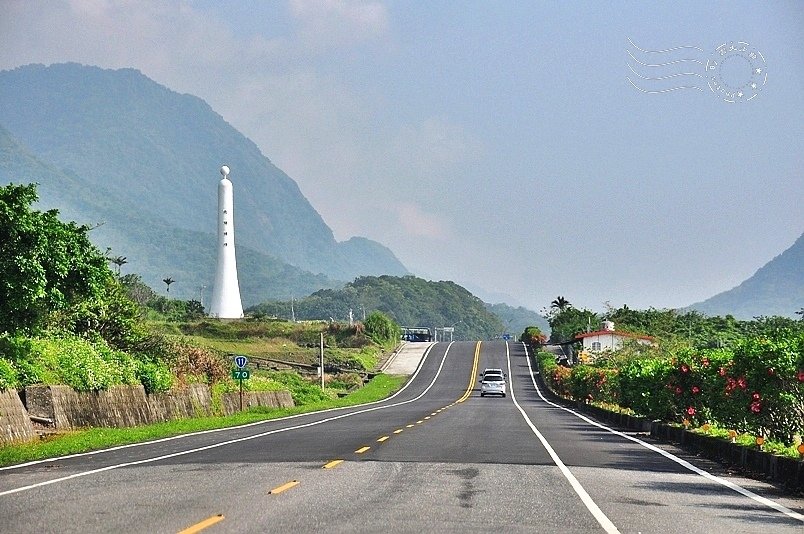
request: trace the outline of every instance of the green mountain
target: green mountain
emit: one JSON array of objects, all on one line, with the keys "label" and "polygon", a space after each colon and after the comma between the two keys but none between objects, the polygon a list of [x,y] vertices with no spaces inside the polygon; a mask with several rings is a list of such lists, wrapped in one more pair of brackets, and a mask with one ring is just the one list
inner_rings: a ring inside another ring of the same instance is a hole
[{"label": "green mountain", "polygon": [[[216,237],[210,234],[175,228],[160,218],[128,210],[126,204],[119,200],[110,192],[99,186],[88,186],[75,176],[43,163],[29,152],[4,129],[0,126],[0,183],[38,183],[39,209],[58,208],[61,220],[73,220],[95,228],[89,233],[92,240],[102,251],[111,246],[115,255],[126,255],[129,262],[122,269],[122,273],[134,271],[141,275],[144,281],[157,290],[163,286],[161,279],[167,276],[176,279],[170,295],[205,300],[209,298],[211,287],[201,288],[214,278]],[[334,282],[321,275],[313,275],[251,248],[240,245],[237,250],[239,270],[247,276],[240,275],[241,291],[245,305],[254,304],[271,295],[278,297],[295,294],[308,294],[323,287],[341,287],[341,283]]]},{"label": "green mountain", "polygon": [[796,313],[804,308],[804,234],[802,234],[791,247],[759,269],[755,274],[735,288],[714,296],[702,302],[691,305],[690,308],[712,316],[724,316],[729,314],[739,319],[749,319],[759,316],[771,316],[775,315],[796,318]]},{"label": "green mountain", "polygon": [[[124,268],[142,275],[145,281],[157,288],[165,275],[176,279],[176,296],[197,296],[199,286],[213,283],[218,170],[224,163],[231,168],[234,186],[239,272],[244,299],[251,302],[288,296],[317,279],[317,288],[338,285],[331,280],[349,280],[365,274],[405,275],[407,271],[387,247],[360,237],[338,244],[329,228],[300,191],[296,183],[273,164],[248,140],[198,97],[175,93],[132,69],[107,70],[75,64],[31,65],[0,73],[0,123],[6,130],[4,144],[30,165],[21,169],[4,160],[3,181],[39,181],[43,207],[58,207],[70,218],[83,223],[103,221],[95,241],[101,248],[112,246],[112,254],[126,256],[129,262]],[[273,276],[295,274],[298,284],[267,283],[255,270]],[[301,271],[323,274],[316,277]],[[260,292],[248,297],[249,290]]]},{"label": "green mountain", "polygon": [[[498,317],[491,313],[482,301],[457,284],[447,281],[434,282],[411,276],[398,277],[392,276],[366,276],[358,278],[341,289],[321,290],[305,298],[293,301],[293,311],[297,320],[332,319],[341,321],[347,319],[351,309],[355,320],[361,320],[363,316],[377,310],[388,315],[402,326],[446,327],[455,326],[454,338],[465,340],[494,338],[504,331],[504,326]],[[291,302],[267,302],[248,309],[249,313],[261,313],[286,318],[291,318]]]},{"label": "green mountain", "polygon": [[487,310],[499,318],[503,324],[506,332],[512,334],[517,340],[524,331],[526,327],[533,326],[538,327],[545,335],[549,335],[550,327],[547,321],[544,317],[533,311],[523,307],[513,307],[503,303],[496,304],[485,304]]}]

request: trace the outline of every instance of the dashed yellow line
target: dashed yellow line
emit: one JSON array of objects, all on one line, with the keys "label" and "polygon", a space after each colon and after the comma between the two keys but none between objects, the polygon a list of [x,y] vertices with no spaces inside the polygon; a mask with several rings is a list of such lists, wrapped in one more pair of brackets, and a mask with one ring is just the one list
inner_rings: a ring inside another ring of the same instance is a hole
[{"label": "dashed yellow line", "polygon": [[424,417],[424,420],[428,420],[432,417],[431,416],[428,416]]},{"label": "dashed yellow line", "polygon": [[331,469],[344,462],[344,460],[340,459],[336,460],[334,460],[327,463],[321,468],[325,469]]},{"label": "dashed yellow line", "polygon": [[406,424],[406,428],[412,428],[416,425],[412,424],[408,424],[407,426]]},{"label": "dashed yellow line", "polygon": [[405,430],[403,429],[397,429],[396,431],[395,429],[393,433],[396,434],[402,433]]},{"label": "dashed yellow line", "polygon": [[416,424],[421,424],[425,421],[422,420],[418,420],[417,422],[416,420]]},{"label": "dashed yellow line", "polygon": [[390,436],[384,436],[377,439],[377,442],[381,443],[389,439]]},{"label": "dashed yellow line", "polygon": [[367,446],[365,446],[356,450],[355,453],[360,454],[361,454],[369,450],[370,450],[371,447]]},{"label": "dashed yellow line", "polygon": [[198,523],[187,528],[179,532],[178,534],[194,534],[206,528],[223,520],[224,518],[223,514],[218,514]]},{"label": "dashed yellow line", "polygon": [[299,481],[293,480],[275,488],[270,491],[269,490],[269,494],[274,495],[281,493],[299,484]]}]

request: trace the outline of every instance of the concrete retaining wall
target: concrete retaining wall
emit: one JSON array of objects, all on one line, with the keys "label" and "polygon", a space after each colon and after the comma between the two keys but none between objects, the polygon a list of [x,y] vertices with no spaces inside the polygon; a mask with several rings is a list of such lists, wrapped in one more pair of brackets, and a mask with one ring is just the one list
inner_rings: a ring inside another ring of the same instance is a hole
[{"label": "concrete retaining wall", "polygon": [[12,389],[0,391],[0,446],[16,442],[32,440],[37,436],[23,404],[17,391]]},{"label": "concrete retaining wall", "polygon": [[[259,392],[244,392],[243,397],[243,409],[256,406],[279,408],[293,407],[294,403],[291,394],[286,391],[263,391]],[[238,392],[224,394],[222,400],[224,415],[230,415],[239,411],[240,401],[240,396]]]},{"label": "concrete retaining wall", "polygon": [[[142,386],[115,386],[103,391],[91,392],[78,392],[67,386],[50,386],[40,385],[27,387],[24,393],[27,413],[15,393],[24,417],[18,418],[31,426],[27,415],[50,419],[57,430],[65,430],[89,427],[129,427],[178,419],[213,415],[212,400],[208,385],[194,384],[187,388],[156,394],[147,395]],[[253,406],[282,407],[293,407],[294,403],[289,392],[244,392],[243,401],[244,409]],[[239,393],[223,395],[222,409],[225,416],[239,411]],[[17,434],[23,430],[16,429]]]}]

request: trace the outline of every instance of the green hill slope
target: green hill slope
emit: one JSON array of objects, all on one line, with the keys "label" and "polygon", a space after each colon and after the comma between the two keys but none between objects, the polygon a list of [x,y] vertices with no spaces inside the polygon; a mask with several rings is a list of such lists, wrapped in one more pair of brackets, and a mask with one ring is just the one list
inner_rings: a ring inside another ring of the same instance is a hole
[{"label": "green hill slope", "polygon": [[[347,320],[350,308],[356,320],[362,319],[364,311],[367,315],[376,309],[385,313],[401,325],[435,327],[455,326],[455,339],[471,340],[492,338],[503,332],[504,326],[498,317],[488,311],[482,301],[457,284],[447,281],[431,282],[412,276],[396,277],[392,276],[368,277],[359,278],[338,290],[321,290],[305,298],[294,302],[294,311],[297,319],[307,320],[332,318],[338,320]],[[290,302],[267,302],[250,308],[248,312],[257,312],[289,318],[291,310]]]},{"label": "green hill slope", "polygon": [[[59,209],[61,220],[71,220],[91,226],[99,225],[89,233],[91,239],[102,251],[111,246],[113,255],[125,255],[128,261],[122,272],[137,272],[146,283],[156,289],[163,287],[162,279],[167,276],[176,279],[170,295],[186,298],[208,298],[212,288],[199,289],[214,278],[216,241],[214,235],[195,231],[174,228],[157,216],[130,210],[126,203],[100,185],[89,186],[73,175],[59,170],[40,161],[0,126],[0,183],[39,183],[39,209]],[[245,246],[239,246],[237,251],[239,264],[241,292],[245,305],[255,304],[269,297],[280,298],[293,294],[308,294],[323,287],[340,287],[342,283],[332,281],[321,275],[313,275]]]},{"label": "green hill slope", "polygon": [[711,316],[730,314],[739,319],[750,319],[756,316],[769,316],[776,315],[796,318],[795,312],[804,308],[804,234],[802,234],[791,247],[759,269],[754,275],[736,287],[689,307]]},{"label": "green hill slope", "polygon": [[[146,221],[159,220],[169,242],[176,245],[191,232],[212,235],[215,231],[218,170],[223,163],[232,169],[238,246],[272,256],[307,271],[323,274],[331,279],[348,280],[363,274],[407,274],[407,270],[385,246],[360,238],[337,244],[330,229],[300,191],[296,183],[261,154],[258,147],[232,127],[200,98],[173,92],[132,69],[108,70],[69,63],[51,66],[31,65],[0,73],[0,122],[36,159],[70,177],[75,189],[73,206],[84,221],[100,218],[93,197],[103,190],[118,200],[119,217],[128,216]],[[132,258],[138,253],[138,229],[120,224],[118,228],[116,253]],[[173,251],[175,270],[190,271],[201,267],[179,249]],[[249,274],[241,271],[244,282]]]}]

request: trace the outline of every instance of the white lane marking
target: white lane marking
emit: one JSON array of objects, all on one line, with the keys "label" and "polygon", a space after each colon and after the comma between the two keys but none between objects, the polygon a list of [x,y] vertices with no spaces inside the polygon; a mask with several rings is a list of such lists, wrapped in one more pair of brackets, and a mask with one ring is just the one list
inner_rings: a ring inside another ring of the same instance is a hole
[{"label": "white lane marking", "polygon": [[[511,399],[533,432],[541,442],[546,450],[586,507],[606,532],[612,534],[620,532],[612,521],[608,518],[598,506],[563,462],[546,439],[536,427],[516,399],[513,386],[513,380],[510,379],[510,389]],[[512,377],[509,346],[506,341],[506,356],[507,360],[508,376]]]},{"label": "white lane marking", "polygon": [[729,481],[711,474],[672,454],[653,445],[634,437],[605,426],[573,410],[547,400],[542,394],[536,382],[528,353],[527,346],[523,343],[525,354],[532,383],[541,399],[548,404],[572,414],[590,424],[638,444],[671,460],[689,470],[701,476],[726,487],[751,499],[795,519],[804,522],[804,516],[784,506]]},{"label": "white lane marking", "polygon": [[200,447],[136,461],[122,463],[82,472],[13,489],[0,492],[0,497],[80,477],[124,467],[145,464],[225,446],[283,432],[305,428],[348,417],[360,414],[403,405],[419,400],[431,389],[440,375],[451,347],[454,342],[450,342],[443,356],[436,373],[428,386],[417,396],[409,400],[360,410],[294,426],[268,431],[253,435],[237,438]]},{"label": "white lane marking", "polygon": [[[135,447],[149,445],[187,438],[200,435],[242,429],[254,426],[283,421],[335,411],[353,409],[354,405],[292,415],[280,418],[263,420],[236,426],[205,430],[142,442],[127,444],[103,449],[31,461],[24,463],[0,467],[0,471],[17,469],[43,463],[50,463],[62,460],[85,456],[105,453]],[[421,369],[435,343],[428,347],[420,361],[418,367],[405,385],[399,390],[388,398],[364,404],[359,406],[369,406],[391,400],[402,393],[411,385]]]}]

